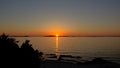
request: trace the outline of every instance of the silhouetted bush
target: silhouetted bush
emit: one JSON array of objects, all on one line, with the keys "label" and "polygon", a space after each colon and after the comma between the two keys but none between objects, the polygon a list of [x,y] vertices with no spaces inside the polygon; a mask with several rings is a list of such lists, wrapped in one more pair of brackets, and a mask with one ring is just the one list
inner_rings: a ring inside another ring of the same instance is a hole
[{"label": "silhouetted bush", "polygon": [[40,68],[40,64],[42,61],[42,57],[43,53],[38,51],[39,50],[35,50],[33,49],[31,44],[29,44],[29,40],[27,40],[23,43],[21,47],[19,47],[17,43],[19,41],[17,41],[13,38],[9,38],[7,35],[3,34],[0,36],[0,68],[9,68],[7,67],[12,68]]}]

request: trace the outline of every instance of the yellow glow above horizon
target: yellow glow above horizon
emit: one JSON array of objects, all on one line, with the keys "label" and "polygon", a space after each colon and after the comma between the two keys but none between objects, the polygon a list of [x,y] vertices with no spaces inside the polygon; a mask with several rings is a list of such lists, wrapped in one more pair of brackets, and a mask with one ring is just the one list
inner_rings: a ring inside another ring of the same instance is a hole
[{"label": "yellow glow above horizon", "polygon": [[57,37],[60,35],[56,34],[56,38]]}]

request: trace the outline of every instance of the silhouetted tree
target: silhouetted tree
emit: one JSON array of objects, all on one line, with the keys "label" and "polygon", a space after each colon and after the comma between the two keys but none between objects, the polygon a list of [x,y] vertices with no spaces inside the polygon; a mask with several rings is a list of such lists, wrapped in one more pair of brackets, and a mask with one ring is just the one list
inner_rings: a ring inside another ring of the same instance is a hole
[{"label": "silhouetted tree", "polygon": [[[22,61],[24,61],[23,65],[27,65],[27,66],[32,65],[29,67],[35,68],[39,68],[40,66],[39,62],[40,64],[39,52],[38,51],[33,49],[31,44],[28,43],[31,41],[27,40],[26,39],[25,43],[22,44],[21,48],[22,54],[21,52],[23,59]],[[42,54],[41,53],[41,55],[42,55]],[[26,64],[26,63],[27,63],[28,64]]]},{"label": "silhouetted tree", "polygon": [[42,60],[41,58],[43,53],[39,52],[37,51],[39,50],[35,50],[33,49],[31,44],[29,44],[29,40],[26,40],[22,45],[19,49],[19,47],[17,43],[19,41],[17,41],[13,38],[9,38],[7,35],[3,34],[0,36],[0,68],[8,68],[6,67],[13,68],[40,68],[40,63]]}]

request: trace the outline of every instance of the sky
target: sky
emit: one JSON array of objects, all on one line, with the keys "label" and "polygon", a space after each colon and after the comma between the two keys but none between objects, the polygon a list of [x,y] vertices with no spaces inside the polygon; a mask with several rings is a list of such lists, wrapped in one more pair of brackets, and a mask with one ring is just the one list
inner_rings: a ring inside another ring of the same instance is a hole
[{"label": "sky", "polygon": [[73,36],[120,36],[120,0],[0,0],[0,34],[5,33],[11,35],[23,35],[36,36],[53,35],[55,34]]}]

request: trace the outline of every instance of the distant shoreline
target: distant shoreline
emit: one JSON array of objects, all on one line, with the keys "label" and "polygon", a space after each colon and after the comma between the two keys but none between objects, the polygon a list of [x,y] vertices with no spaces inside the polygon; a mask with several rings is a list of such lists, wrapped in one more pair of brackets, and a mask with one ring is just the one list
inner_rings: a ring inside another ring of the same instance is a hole
[{"label": "distant shoreline", "polygon": [[[58,36],[61,37],[120,37],[120,36]],[[55,36],[8,36],[11,37],[57,37]]]}]

